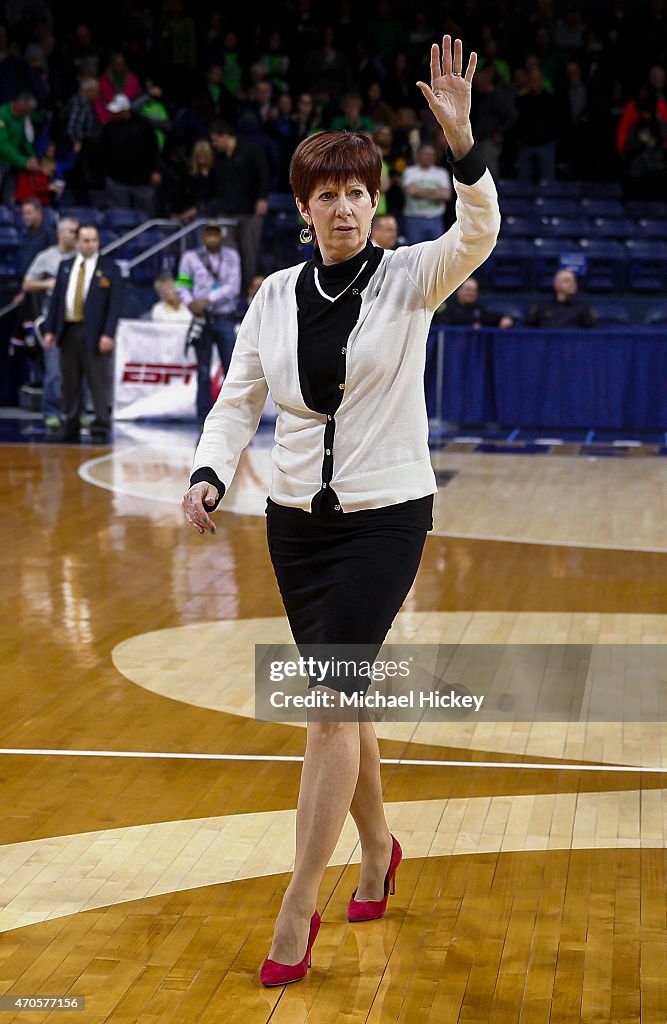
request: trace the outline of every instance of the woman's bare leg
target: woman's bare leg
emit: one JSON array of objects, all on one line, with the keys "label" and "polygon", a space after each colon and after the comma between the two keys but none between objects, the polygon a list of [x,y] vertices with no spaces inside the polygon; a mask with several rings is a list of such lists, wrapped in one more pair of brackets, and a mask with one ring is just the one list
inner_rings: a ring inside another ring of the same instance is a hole
[{"label": "woman's bare leg", "polygon": [[359,724],[360,749],[358,778],[350,809],[360,836],[362,851],[360,878],[355,898],[359,900],[378,900],[384,897],[384,881],[390,862],[392,850],[392,839],[385,817],[380,768],[380,752],[373,724],[366,711],[361,710]]},{"label": "woman's bare leg", "polygon": [[358,721],[318,721],[308,720],[307,737],[296,816],[296,851],[294,872],[283,898],[281,909],[277,918],[269,958],[285,964],[299,963],[305,953],[309,922],[316,905],[319,885],[339,838],[354,794],[359,772],[360,729]]}]

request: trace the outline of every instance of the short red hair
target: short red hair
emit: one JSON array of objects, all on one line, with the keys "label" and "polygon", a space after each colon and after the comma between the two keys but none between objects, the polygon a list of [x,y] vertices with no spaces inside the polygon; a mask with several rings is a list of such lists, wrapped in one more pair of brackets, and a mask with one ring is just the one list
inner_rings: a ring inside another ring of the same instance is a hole
[{"label": "short red hair", "polygon": [[305,205],[316,186],[324,181],[334,181],[337,185],[352,178],[356,178],[365,185],[372,200],[380,190],[382,162],[378,147],[367,133],[335,130],[326,130],[304,139],[297,147],[291,159],[289,175],[290,185],[296,198]]}]

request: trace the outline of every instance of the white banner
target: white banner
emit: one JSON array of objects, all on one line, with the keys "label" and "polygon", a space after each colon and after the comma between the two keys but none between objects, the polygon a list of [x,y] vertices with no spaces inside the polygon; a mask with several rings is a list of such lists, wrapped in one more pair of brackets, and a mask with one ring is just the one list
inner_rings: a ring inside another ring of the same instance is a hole
[{"label": "white banner", "polygon": [[[189,323],[120,319],[116,335],[115,348],[114,418],[131,420],[141,417],[157,417],[165,419],[196,419],[197,363],[195,350],[191,346],[185,356],[184,347]],[[213,377],[219,372],[220,366],[218,355],[214,348],[211,371]]]}]

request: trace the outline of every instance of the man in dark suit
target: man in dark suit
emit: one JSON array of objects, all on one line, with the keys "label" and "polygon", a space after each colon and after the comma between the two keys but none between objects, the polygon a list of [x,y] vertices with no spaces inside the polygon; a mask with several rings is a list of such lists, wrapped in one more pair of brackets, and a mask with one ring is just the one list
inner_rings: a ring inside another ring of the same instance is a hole
[{"label": "man in dark suit", "polygon": [[99,255],[99,234],[96,225],[82,224],[77,229],[77,256],[72,260],[65,260],[60,264],[52,298],[43,327],[45,348],[50,349],[57,344],[60,348],[62,380],[63,425],[60,440],[76,442],[79,438],[79,420],[82,404],[83,379],[87,380],[96,416],[91,425],[92,440],[96,443],[108,443],[111,431],[110,401],[111,369],[113,338],[120,313],[122,284],[119,272],[113,260]]}]

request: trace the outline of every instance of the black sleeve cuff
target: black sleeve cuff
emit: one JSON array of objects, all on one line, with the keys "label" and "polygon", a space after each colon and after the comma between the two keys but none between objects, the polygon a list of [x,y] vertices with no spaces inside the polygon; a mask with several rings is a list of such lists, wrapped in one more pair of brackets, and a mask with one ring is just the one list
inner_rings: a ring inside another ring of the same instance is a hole
[{"label": "black sleeve cuff", "polygon": [[486,170],[486,164],[476,143],[473,143],[472,147],[466,155],[458,160],[455,160],[450,148],[447,149],[447,156],[448,162],[452,165],[453,173],[456,180],[467,185],[474,185],[482,176]]},{"label": "black sleeve cuff", "polygon": [[220,501],[224,495],[226,489],[224,484],[220,481],[217,475],[213,469],[209,467],[203,467],[196,470],[190,477],[190,487],[198,483],[204,482],[209,483],[216,487],[219,493],[218,498],[213,506],[207,504],[206,507],[209,512],[214,511],[218,506]]}]

